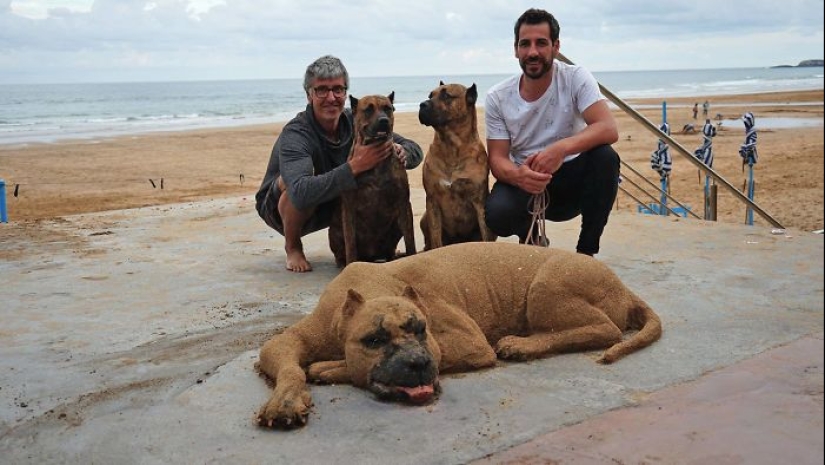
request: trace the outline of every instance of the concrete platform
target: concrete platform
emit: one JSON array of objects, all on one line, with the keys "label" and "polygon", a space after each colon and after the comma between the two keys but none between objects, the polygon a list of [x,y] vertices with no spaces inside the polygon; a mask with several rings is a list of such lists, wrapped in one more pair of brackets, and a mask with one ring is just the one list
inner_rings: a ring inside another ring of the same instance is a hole
[{"label": "concrete platform", "polygon": [[[52,463],[185,464],[323,463],[392,464],[531,463],[823,463],[823,236],[796,231],[774,234],[768,229],[626,213],[612,216],[598,256],[661,315],[665,332],[661,341],[608,367],[595,364],[597,353],[572,354],[445,378],[442,397],[430,407],[411,407],[377,402],[366,392],[347,386],[312,387],[315,405],[308,427],[290,433],[256,428],[252,418],[270,392],[253,368],[261,344],[274,332],[311,311],[323,287],[337,272],[323,232],[308,237],[305,246],[316,271],[302,276],[284,271],[283,240],[259,221],[249,197],[74,216],[51,221],[0,224],[0,462],[4,464]],[[552,246],[573,250],[578,230],[578,219],[565,224],[547,224]],[[423,191],[414,190],[414,212],[423,212]]]}]

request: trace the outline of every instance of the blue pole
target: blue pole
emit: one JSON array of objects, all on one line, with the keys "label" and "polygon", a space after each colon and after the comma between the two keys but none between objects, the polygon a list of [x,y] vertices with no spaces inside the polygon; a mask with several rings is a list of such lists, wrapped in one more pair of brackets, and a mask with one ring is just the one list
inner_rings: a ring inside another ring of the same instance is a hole
[{"label": "blue pole", "polygon": [[667,190],[667,183],[668,185],[667,177],[663,177],[661,180],[661,188],[662,192],[660,200],[662,208],[660,214],[664,216],[668,216],[668,211],[666,206],[667,204],[667,198],[666,194]]},{"label": "blue pole", "polygon": [[662,119],[663,123],[667,123],[667,105],[666,101],[663,101],[662,104]]},{"label": "blue pole", "polygon": [[0,222],[7,223],[8,221],[5,192],[5,181],[2,179],[0,179]]}]

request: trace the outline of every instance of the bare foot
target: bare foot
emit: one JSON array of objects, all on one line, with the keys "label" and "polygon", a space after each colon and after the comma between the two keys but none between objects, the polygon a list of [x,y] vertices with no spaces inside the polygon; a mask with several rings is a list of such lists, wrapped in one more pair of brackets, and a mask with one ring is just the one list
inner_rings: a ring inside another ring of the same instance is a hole
[{"label": "bare foot", "polygon": [[300,273],[312,271],[312,267],[305,256],[303,250],[299,249],[296,249],[291,251],[287,251],[286,269],[295,272]]}]

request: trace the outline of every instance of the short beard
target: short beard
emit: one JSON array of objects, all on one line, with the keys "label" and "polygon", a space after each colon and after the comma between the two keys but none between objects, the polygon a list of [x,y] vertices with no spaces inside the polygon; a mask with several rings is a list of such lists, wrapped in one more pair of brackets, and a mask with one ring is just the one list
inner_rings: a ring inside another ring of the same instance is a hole
[{"label": "short beard", "polygon": [[530,63],[526,60],[520,60],[520,66],[526,76],[531,79],[540,79],[551,71],[553,59],[547,61],[543,61],[540,57],[537,61],[542,64],[542,65],[539,71],[535,73],[531,73],[527,71],[527,68]]}]

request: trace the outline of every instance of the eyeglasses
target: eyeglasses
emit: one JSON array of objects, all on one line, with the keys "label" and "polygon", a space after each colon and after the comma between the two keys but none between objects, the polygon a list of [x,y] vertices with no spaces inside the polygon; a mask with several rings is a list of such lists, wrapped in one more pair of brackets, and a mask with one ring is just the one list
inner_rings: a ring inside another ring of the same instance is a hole
[{"label": "eyeglasses", "polygon": [[332,92],[334,97],[339,98],[345,96],[347,91],[347,87],[343,86],[337,86],[331,87],[323,86],[313,87],[313,91],[316,96],[320,98],[325,98],[329,95],[330,91]]}]

